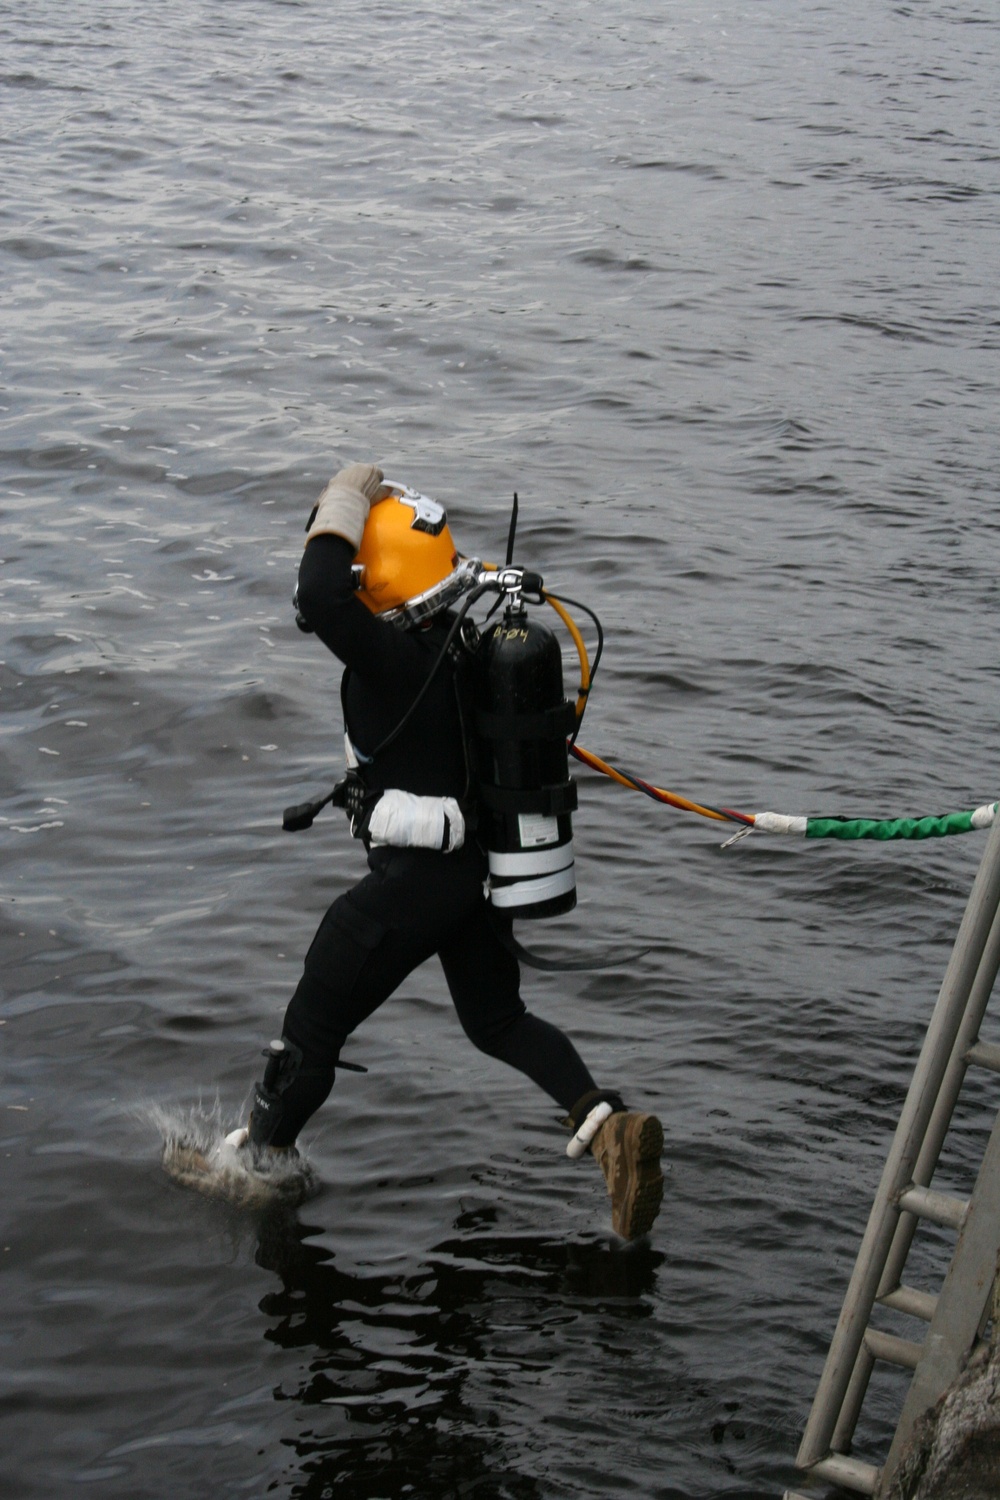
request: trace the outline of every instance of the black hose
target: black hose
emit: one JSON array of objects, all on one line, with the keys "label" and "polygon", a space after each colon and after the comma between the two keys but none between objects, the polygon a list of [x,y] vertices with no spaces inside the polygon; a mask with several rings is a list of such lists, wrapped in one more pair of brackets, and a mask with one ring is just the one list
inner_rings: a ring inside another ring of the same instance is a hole
[{"label": "black hose", "polygon": [[438,672],[470,608],[491,587],[487,582],[476,586],[467,597],[453,622],[427,677],[407,710],[394,728],[365,759],[374,760],[398,738],[423,700]]}]

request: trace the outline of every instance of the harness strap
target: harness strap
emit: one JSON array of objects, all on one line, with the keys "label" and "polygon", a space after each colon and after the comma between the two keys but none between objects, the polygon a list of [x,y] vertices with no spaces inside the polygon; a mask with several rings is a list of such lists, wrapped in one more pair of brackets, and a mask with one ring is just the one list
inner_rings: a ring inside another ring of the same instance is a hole
[{"label": "harness strap", "polygon": [[512,931],[497,923],[495,929],[503,946],[522,963],[533,969],[544,972],[582,972],[628,966],[649,952],[650,948],[621,952],[607,951],[587,960],[565,959],[555,959],[532,952],[521,944],[514,936]]}]

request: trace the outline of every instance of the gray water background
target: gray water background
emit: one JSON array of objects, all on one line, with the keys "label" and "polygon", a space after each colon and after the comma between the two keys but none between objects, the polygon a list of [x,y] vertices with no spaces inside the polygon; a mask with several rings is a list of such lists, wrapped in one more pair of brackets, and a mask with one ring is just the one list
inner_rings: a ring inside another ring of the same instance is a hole
[{"label": "gray water background", "polygon": [[[982,837],[876,847],[754,838],[722,853],[720,829],[580,773],[578,911],[529,937],[562,948],[644,939],[654,949],[630,970],[525,979],[531,1007],[569,1029],[595,1072],[662,1116],[673,1171],[651,1242],[625,1250],[609,1236],[603,1187],[591,1164],[570,1165],[549,1103],[463,1041],[436,965],[422,968],[351,1044],[370,1074],[344,1077],[307,1137],[325,1192],[292,1219],[252,1217],[184,1193],[162,1177],[150,1108],[211,1110],[235,1124],[322,910],[362,869],[337,816],[294,839],[279,831],[282,806],[325,789],[340,763],[335,664],[293,625],[289,599],[309,506],[339,464],[368,456],[445,503],[464,551],[497,556],[515,487],[523,502],[519,557],[601,612],[609,642],[582,743],[686,795],[754,810],[888,815],[968,808],[997,795],[998,10],[986,3],[453,3],[21,0],[0,4],[3,730],[3,1459],[6,1495],[27,1497],[667,1497],[776,1496],[790,1467],[895,1119],[982,847]],[[939,1181],[967,1191],[997,1102],[995,1087],[972,1082]],[[891,1376],[873,1386],[858,1451],[881,1458],[901,1390]],[[933,1288],[949,1240],[924,1234],[912,1280]]]}]

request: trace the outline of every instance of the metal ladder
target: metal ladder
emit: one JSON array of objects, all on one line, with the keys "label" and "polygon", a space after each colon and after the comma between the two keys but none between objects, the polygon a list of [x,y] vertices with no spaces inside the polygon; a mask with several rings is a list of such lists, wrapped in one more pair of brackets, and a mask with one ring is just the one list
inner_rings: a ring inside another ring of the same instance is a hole
[{"label": "metal ladder", "polygon": [[[1000,1241],[1000,1114],[990,1137],[971,1199],[966,1201],[933,1190],[930,1185],[969,1063],[1000,1073],[1000,1046],[978,1043],[979,1031],[1000,965],[1000,815],[992,826],[904,1105],[798,1453],[795,1466],[804,1476],[830,1482],[865,1496],[885,1496],[918,1419],[948,1387],[965,1364],[987,1321]],[[883,1468],[850,1455],[851,1442],[876,1359],[915,1371],[887,1460]],[[919,1219],[923,1218],[959,1231],[951,1267],[937,1296],[903,1285],[901,1277]],[[876,1302],[930,1324],[922,1340],[904,1339],[869,1326]],[[796,1491],[786,1491],[785,1500],[810,1500]]]}]

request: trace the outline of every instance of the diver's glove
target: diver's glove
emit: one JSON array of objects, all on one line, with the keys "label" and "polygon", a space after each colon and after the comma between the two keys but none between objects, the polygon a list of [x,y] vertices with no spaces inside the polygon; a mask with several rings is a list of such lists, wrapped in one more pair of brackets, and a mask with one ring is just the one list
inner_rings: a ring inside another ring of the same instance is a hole
[{"label": "diver's glove", "polygon": [[321,494],[307,525],[307,542],[317,535],[331,534],[347,539],[357,551],[360,545],[371,503],[392,492],[383,485],[383,471],[374,464],[353,463],[340,470],[329,482]]}]

